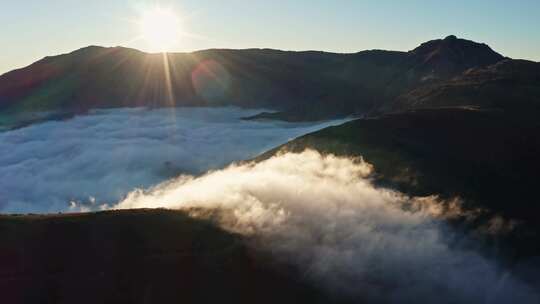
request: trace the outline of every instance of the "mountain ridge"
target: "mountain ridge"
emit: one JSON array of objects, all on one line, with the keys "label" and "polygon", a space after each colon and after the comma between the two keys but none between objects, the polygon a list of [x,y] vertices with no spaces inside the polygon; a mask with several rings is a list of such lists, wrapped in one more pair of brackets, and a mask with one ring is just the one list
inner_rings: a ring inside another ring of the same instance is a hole
[{"label": "mountain ridge", "polygon": [[0,113],[16,113],[28,111],[62,110],[73,112],[79,112],[94,108],[147,106],[151,107],[182,106],[213,106],[230,105],[251,108],[267,108],[278,112],[266,117],[290,120],[316,120],[353,115],[366,115],[398,109],[411,103],[400,101],[417,95],[411,93],[420,88],[449,81],[456,77],[462,77],[469,69],[481,69],[509,59],[491,49],[488,45],[451,36],[445,38],[428,41],[409,51],[366,50],[353,53],[337,53],[317,51],[285,51],[270,49],[210,49],[187,53],[152,54],[129,48],[90,46],[64,54],[46,57],[24,68],[11,71],[0,76]]}]

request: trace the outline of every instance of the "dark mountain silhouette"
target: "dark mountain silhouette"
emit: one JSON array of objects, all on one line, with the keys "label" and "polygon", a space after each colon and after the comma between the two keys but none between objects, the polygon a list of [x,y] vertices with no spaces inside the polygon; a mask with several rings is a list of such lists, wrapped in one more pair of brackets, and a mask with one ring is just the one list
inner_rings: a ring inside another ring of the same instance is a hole
[{"label": "dark mountain silhouette", "polygon": [[407,53],[404,59],[400,63],[400,70],[390,82],[387,86],[388,94],[388,99],[392,99],[399,94],[421,85],[449,79],[471,68],[480,67],[485,67],[498,62],[504,59],[504,57],[492,50],[489,46],[471,41],[458,38],[454,36],[449,36],[444,39],[433,40],[425,43]]},{"label": "dark mountain silhouette", "polygon": [[[263,107],[282,112],[277,114],[263,114],[264,117],[294,120],[312,120],[390,110],[398,96],[405,96],[400,99],[416,96],[415,89],[450,80],[472,69],[483,69],[506,59],[486,45],[450,36],[444,39],[429,41],[409,52],[400,52],[377,50],[364,51],[352,54],[341,54],[311,51],[301,52],[289,52],[267,49],[254,49],[238,50],[214,49],[190,53],[158,54],[149,54],[121,47],[107,48],[92,46],[67,54],[45,58],[23,69],[15,70],[0,76],[0,111],[7,113],[17,113],[30,110],[49,110],[80,111],[98,107],[139,106],[198,106],[235,105],[245,107]],[[408,106],[411,101],[398,103]]]},{"label": "dark mountain silhouette", "polygon": [[487,66],[500,61],[505,58],[494,51],[486,44],[480,44],[469,40],[459,39],[455,36],[449,36],[441,40],[434,40],[424,43],[409,53],[409,62],[413,64],[413,68],[416,73],[423,74],[423,77],[432,78],[448,78],[461,73],[470,68]]}]

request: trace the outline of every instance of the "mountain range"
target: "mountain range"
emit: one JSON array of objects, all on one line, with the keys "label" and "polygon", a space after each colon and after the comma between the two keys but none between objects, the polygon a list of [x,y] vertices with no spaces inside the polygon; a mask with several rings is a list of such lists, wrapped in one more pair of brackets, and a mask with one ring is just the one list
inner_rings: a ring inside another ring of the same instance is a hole
[{"label": "mountain range", "polygon": [[0,114],[56,110],[79,112],[94,108],[148,106],[152,107],[173,106],[207,106],[230,105],[254,108],[264,108],[275,111],[261,114],[254,118],[274,118],[286,120],[316,120],[347,116],[362,116],[407,109],[452,106],[495,107],[507,108],[516,105],[520,107],[536,108],[540,99],[540,63],[507,58],[491,49],[488,45],[450,36],[443,39],[429,41],[408,52],[371,50],[350,54],[342,54],[313,51],[297,52],[266,49],[247,49],[241,50],[215,49],[186,53],[150,54],[122,47],[107,48],[95,46],[86,47],[68,54],[46,57],[27,67],[0,75]]},{"label": "mountain range", "polygon": [[[539,291],[540,221],[536,184],[540,163],[540,63],[507,58],[484,44],[449,36],[427,42],[408,52],[371,50],[350,54],[339,54],[313,51],[291,52],[267,49],[226,50],[216,49],[188,53],[150,54],[127,48],[87,47],[67,54],[45,58],[27,67],[0,75],[0,129],[15,127],[44,118],[65,116],[97,108],[121,107],[220,106],[225,105],[272,110],[245,119],[278,119],[292,121],[319,120],[350,116],[364,117],[297,138],[260,156],[254,161],[261,161],[283,151],[299,152],[309,148],[325,154],[362,158],[374,167],[370,180],[377,187],[399,191],[409,196],[439,196],[451,210],[453,201],[461,202],[459,213],[445,222],[486,248],[482,255],[500,257],[506,269],[526,269],[518,276]],[[327,295],[305,278],[309,275],[250,244],[250,239],[222,230],[211,221],[191,217],[188,211],[157,210],[112,211],[82,214],[0,215],[0,286],[6,286],[6,301],[28,303],[92,303],[209,302],[336,303],[336,294]],[[461,239],[455,238],[450,243],[457,246]]]}]

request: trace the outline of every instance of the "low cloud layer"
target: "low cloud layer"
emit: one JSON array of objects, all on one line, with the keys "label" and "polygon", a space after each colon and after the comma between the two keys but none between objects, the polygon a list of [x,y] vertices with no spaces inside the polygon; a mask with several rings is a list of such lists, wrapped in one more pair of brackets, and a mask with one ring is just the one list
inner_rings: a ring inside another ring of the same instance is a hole
[{"label": "low cloud layer", "polygon": [[368,178],[371,167],[362,161],[321,155],[313,150],[298,154],[287,153],[257,164],[235,165],[197,177],[185,175],[166,182],[147,190],[135,190],[114,207],[119,208],[161,207],[194,210],[219,210],[228,215],[220,218],[219,222],[225,229],[251,236],[279,257],[295,262],[308,278],[326,287],[328,291],[372,302],[391,303],[538,303],[538,294],[508,271],[478,253],[466,248],[467,238],[452,231],[439,217],[439,202],[431,198],[416,199],[406,197],[396,192],[374,188]]},{"label": "low cloud layer", "polygon": [[259,111],[243,110],[235,108],[186,108],[150,110],[140,108],[136,109],[120,109],[100,110],[65,121],[51,121],[15,130],[0,132],[0,212],[45,212],[68,211],[70,205],[79,209],[97,209],[101,205],[117,201],[136,187],[149,187],[181,173],[198,174],[225,166],[232,161],[250,158],[300,135],[340,122],[336,121],[319,124],[298,124],[271,122],[243,121],[238,118],[255,114]]}]

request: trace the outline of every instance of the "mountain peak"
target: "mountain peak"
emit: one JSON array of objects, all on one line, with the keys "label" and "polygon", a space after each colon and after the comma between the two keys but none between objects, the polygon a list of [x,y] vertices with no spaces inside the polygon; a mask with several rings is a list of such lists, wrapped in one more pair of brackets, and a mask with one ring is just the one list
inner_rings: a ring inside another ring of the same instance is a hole
[{"label": "mountain peak", "polygon": [[427,41],[408,53],[412,58],[416,69],[425,70],[428,72],[432,72],[440,76],[449,75],[462,72],[468,69],[478,67],[484,67],[498,62],[506,58],[494,51],[486,44],[460,38],[454,35],[450,35],[442,39]]},{"label": "mountain peak", "polygon": [[421,53],[430,52],[443,49],[455,49],[453,50],[462,49],[465,51],[471,51],[490,53],[490,55],[496,55],[497,57],[504,58],[503,56],[494,51],[487,45],[483,43],[479,43],[471,40],[460,38],[454,35],[450,35],[442,39],[438,39],[427,41],[411,51],[413,53]]}]

